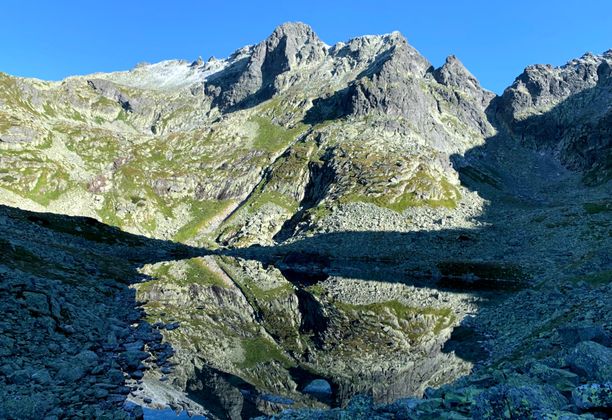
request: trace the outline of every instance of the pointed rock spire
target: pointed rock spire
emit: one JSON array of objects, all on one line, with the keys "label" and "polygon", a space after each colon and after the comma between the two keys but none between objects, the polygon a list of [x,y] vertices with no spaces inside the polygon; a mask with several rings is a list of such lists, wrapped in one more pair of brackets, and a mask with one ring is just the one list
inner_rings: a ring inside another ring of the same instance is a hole
[{"label": "pointed rock spire", "polygon": [[197,67],[202,66],[204,62],[201,56],[198,56],[197,60],[193,61],[190,66],[193,67]]},{"label": "pointed rock spire", "polygon": [[446,59],[444,65],[434,71],[433,75],[437,82],[443,85],[459,89],[480,100],[487,101],[495,97],[492,93],[483,89],[479,82],[457,57],[454,55],[449,55]]},{"label": "pointed rock spire", "polygon": [[476,78],[472,75],[458,58],[454,55],[451,55],[446,58],[444,65],[434,71],[434,76],[436,80],[439,83],[449,86],[467,90],[472,90],[475,88],[481,89],[480,85]]},{"label": "pointed rock spire", "polygon": [[255,46],[244,69],[223,95],[220,105],[226,108],[239,107],[251,100],[264,100],[272,96],[279,88],[276,83],[279,76],[287,71],[322,60],[327,54],[327,46],[319,39],[310,26],[300,22],[284,23],[277,27],[270,36]]},{"label": "pointed rock spire", "polygon": [[255,64],[261,63],[262,71],[269,71],[276,74],[286,71],[296,66],[310,63],[322,59],[326,54],[326,46],[318,37],[309,25],[299,22],[290,22],[278,26],[269,37],[257,46],[251,61]]}]

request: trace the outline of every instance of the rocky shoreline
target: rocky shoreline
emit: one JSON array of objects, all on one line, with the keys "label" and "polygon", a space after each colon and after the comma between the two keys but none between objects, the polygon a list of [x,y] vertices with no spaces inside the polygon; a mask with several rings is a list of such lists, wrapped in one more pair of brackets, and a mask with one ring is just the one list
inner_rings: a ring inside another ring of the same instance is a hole
[{"label": "rocky shoreline", "polygon": [[76,418],[142,418],[142,409],[137,406],[126,412],[125,400],[140,389],[145,372],[152,368],[164,371],[171,370],[169,359],[174,352],[168,343],[163,343],[159,329],[172,329],[173,325],[151,325],[144,320],[144,312],[128,285],[143,279],[133,266],[141,261],[162,256],[172,248],[148,248],[147,239],[119,232],[90,219],[27,212],[0,205],[1,256],[0,261],[0,298],[2,302],[3,318],[0,322],[0,400],[0,418],[15,419],[39,418],[43,419]]}]

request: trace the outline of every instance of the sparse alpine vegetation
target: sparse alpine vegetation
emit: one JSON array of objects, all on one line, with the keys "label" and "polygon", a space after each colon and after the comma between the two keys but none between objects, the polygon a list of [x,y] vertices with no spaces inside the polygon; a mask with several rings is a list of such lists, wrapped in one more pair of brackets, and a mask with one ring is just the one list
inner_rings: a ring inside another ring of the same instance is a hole
[{"label": "sparse alpine vegetation", "polygon": [[578,415],[610,415],[612,262],[611,258],[612,50],[599,55],[587,54],[560,67],[530,65],[500,97],[485,89],[454,55],[437,69],[398,33],[358,37],[329,47],[304,23],[286,23],[257,45],[243,47],[226,59],[190,62],[176,60],[140,65],[130,71],[71,77],[55,83],[0,74],[0,289],[5,318],[0,324],[0,418],[140,417],[141,409],[123,405],[127,400],[142,407],[182,409],[214,418],[273,416],[280,418],[572,418]]}]

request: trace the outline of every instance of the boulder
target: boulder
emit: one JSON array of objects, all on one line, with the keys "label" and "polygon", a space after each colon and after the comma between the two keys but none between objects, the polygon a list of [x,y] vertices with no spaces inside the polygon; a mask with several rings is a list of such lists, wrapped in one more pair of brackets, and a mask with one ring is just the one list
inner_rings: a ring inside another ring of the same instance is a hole
[{"label": "boulder", "polygon": [[529,375],[536,378],[545,383],[555,387],[559,392],[566,392],[570,391],[579,384],[580,380],[577,375],[567,370],[553,368],[540,363],[534,363],[529,370]]},{"label": "boulder", "polygon": [[546,412],[560,410],[567,404],[567,401],[557,390],[550,386],[527,385],[515,387],[506,385],[498,385],[482,393],[476,398],[476,402],[473,413],[474,418],[535,418],[537,412]]},{"label": "boulder", "polygon": [[566,357],[565,360],[570,369],[587,380],[598,381],[612,381],[612,349],[591,341],[584,341],[575,346]]},{"label": "boulder", "polygon": [[66,382],[73,382],[77,381],[83,377],[87,373],[84,367],[80,365],[75,365],[70,363],[66,363],[59,371],[57,375],[57,378]]},{"label": "boulder", "polygon": [[585,341],[592,341],[600,343],[600,344],[609,346],[611,342],[609,335],[603,328],[601,325],[591,325],[587,326],[573,326],[558,328],[557,332],[561,340],[563,345],[570,347],[575,345],[580,342]]},{"label": "boulder", "polygon": [[572,401],[581,410],[612,410],[612,382],[608,382],[604,384],[599,384],[595,383],[582,385],[576,388],[572,391]]},{"label": "boulder", "polygon": [[50,315],[49,301],[47,295],[41,293],[31,292],[24,292],[23,295],[27,306],[29,311],[35,314],[46,315]]}]

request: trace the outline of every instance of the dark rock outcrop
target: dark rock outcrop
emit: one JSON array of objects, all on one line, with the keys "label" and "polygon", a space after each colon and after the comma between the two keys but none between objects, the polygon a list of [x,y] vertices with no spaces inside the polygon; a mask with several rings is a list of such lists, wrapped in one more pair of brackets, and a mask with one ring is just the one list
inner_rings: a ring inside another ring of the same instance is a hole
[{"label": "dark rock outcrop", "polygon": [[553,67],[549,65],[536,65],[528,67],[502,95],[492,109],[502,123],[508,127],[513,137],[524,144],[543,150],[550,150],[570,169],[586,171],[585,181],[592,184],[608,181],[612,175],[612,53],[608,51],[599,57],[589,53],[560,67]]}]

